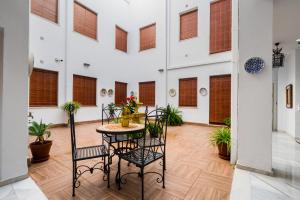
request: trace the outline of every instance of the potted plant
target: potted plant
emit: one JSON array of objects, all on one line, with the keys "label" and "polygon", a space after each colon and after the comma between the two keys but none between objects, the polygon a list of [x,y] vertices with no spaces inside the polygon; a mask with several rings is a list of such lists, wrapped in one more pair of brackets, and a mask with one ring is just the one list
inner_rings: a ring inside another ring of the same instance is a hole
[{"label": "potted plant", "polygon": [[159,136],[162,132],[162,128],[157,124],[153,123],[149,123],[147,126],[147,130],[149,131],[150,135],[150,137],[155,138],[159,137]]},{"label": "potted plant", "polygon": [[168,125],[173,126],[180,126],[184,123],[183,122],[181,111],[177,110],[179,109],[175,107],[170,107],[169,111],[168,112],[166,107],[165,109],[165,113],[168,114]]},{"label": "potted plant", "polygon": [[32,155],[32,159],[31,161],[32,163],[36,163],[45,161],[49,159],[49,155],[50,149],[52,145],[52,141],[50,140],[45,140],[50,137],[51,133],[48,129],[49,129],[50,124],[44,124],[41,120],[40,123],[33,121],[29,127],[29,135],[34,136],[36,136],[36,138],[35,142],[30,143],[30,147]]},{"label": "potted plant", "polygon": [[224,127],[223,127],[215,130],[210,137],[210,141],[213,146],[217,146],[218,148],[219,153],[219,157],[226,160],[230,160],[231,139],[231,132],[230,128]]},{"label": "potted plant", "polygon": [[65,103],[62,107],[63,110],[67,113],[68,119],[67,125],[69,126],[70,122],[69,115],[70,117],[70,106],[72,105],[74,109],[74,113],[76,113],[78,109],[80,109],[81,106],[78,102],[74,101],[69,101]]},{"label": "potted plant", "polygon": [[224,123],[226,126],[230,128],[231,126],[231,118],[229,117],[224,119]]}]

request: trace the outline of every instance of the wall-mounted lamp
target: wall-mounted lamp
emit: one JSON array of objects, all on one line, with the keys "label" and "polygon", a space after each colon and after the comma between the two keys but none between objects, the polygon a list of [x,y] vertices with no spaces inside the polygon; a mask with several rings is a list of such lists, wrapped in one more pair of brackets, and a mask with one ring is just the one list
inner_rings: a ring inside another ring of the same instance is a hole
[{"label": "wall-mounted lamp", "polygon": [[89,63],[83,63],[84,67],[88,67],[86,68],[90,67],[90,64]]},{"label": "wall-mounted lamp", "polygon": [[63,59],[61,59],[55,58],[55,62],[58,63],[64,62],[63,61]]},{"label": "wall-mounted lamp", "polygon": [[284,65],[284,59],[285,57],[283,53],[282,52],[282,48],[279,48],[280,43],[278,42],[279,43],[275,43],[275,49],[273,49],[273,68],[277,68],[285,66]]},{"label": "wall-mounted lamp", "polygon": [[164,69],[158,69],[159,72],[162,73],[164,72]]}]

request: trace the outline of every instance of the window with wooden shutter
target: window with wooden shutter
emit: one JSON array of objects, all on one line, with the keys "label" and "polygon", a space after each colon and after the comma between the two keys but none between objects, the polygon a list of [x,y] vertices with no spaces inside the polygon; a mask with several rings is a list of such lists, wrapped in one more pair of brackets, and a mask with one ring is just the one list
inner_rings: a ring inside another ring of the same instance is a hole
[{"label": "window with wooden shutter", "polygon": [[96,83],[97,85],[97,79],[95,78],[77,75],[73,75],[73,100],[79,102],[81,105],[86,106],[96,106],[96,92],[97,88]]},{"label": "window with wooden shutter", "polygon": [[183,79],[179,79],[179,106],[196,107],[197,105],[197,78],[187,78]]},{"label": "window with wooden shutter", "polygon": [[74,31],[75,31],[88,37],[92,38],[96,40],[97,38],[97,14],[93,11],[81,4],[77,2],[74,2]]},{"label": "window with wooden shutter", "polygon": [[232,50],[231,49],[231,22],[232,18],[231,9],[231,0],[218,0],[220,1],[213,2],[211,3],[210,8],[210,54],[228,51]]},{"label": "window with wooden shutter", "polygon": [[120,50],[124,52],[127,52],[127,35],[128,33],[124,30],[117,26],[116,27],[115,44],[116,49]]},{"label": "window with wooden shutter", "polygon": [[120,105],[125,104],[127,100],[126,101],[127,95],[127,83],[117,82],[115,82],[115,103],[116,105]]},{"label": "window with wooden shutter", "polygon": [[198,33],[198,9],[191,11],[180,15],[180,40],[183,40],[195,37],[197,37]]},{"label": "window with wooden shutter", "polygon": [[52,106],[57,106],[58,104],[58,72],[41,69],[37,69],[35,68],[32,73],[30,77],[30,92],[29,103],[31,107]]},{"label": "window with wooden shutter", "polygon": [[58,23],[58,0],[31,0],[31,13],[35,14],[46,19],[56,23]]},{"label": "window with wooden shutter", "polygon": [[156,46],[156,23],[149,25],[142,28],[140,28],[140,51],[146,50],[148,49],[155,48]]},{"label": "window with wooden shutter", "polygon": [[139,85],[139,101],[145,106],[155,106],[155,82],[153,81],[149,82],[140,82]]}]

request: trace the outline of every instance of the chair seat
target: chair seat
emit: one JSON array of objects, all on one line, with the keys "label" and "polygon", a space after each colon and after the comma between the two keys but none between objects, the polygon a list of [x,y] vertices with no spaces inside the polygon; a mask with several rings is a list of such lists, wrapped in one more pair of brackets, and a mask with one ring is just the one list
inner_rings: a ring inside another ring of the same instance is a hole
[{"label": "chair seat", "polygon": [[[142,149],[136,149],[129,152],[121,154],[120,157],[125,160],[138,166],[145,166],[163,157],[163,154],[159,152],[155,152],[150,150],[144,150],[144,155],[142,155]],[[144,159],[144,165],[142,162]]]},{"label": "chair seat", "polygon": [[103,134],[103,140],[107,142],[108,143],[114,143],[118,142],[127,141],[128,139],[127,135],[107,135]]},{"label": "chair seat", "polygon": [[76,149],[75,160],[83,160],[95,158],[108,156],[108,152],[106,146],[104,145],[97,145],[99,146],[94,146],[78,148]]},{"label": "chair seat", "polygon": [[[164,141],[162,139],[160,140],[159,138],[155,138],[147,137],[146,140],[144,138],[139,139],[138,141],[138,145],[141,147],[149,147],[162,146],[164,145]],[[143,141],[145,140],[145,142]]]}]

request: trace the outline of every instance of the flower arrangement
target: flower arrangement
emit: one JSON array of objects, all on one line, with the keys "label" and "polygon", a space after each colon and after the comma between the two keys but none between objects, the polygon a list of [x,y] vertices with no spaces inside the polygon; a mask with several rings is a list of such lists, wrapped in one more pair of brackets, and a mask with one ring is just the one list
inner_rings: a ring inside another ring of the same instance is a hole
[{"label": "flower arrangement", "polygon": [[130,116],[134,113],[135,113],[137,106],[138,106],[137,97],[133,96],[130,96],[126,98],[127,102],[127,103],[122,105],[122,125],[123,127],[127,127],[129,126],[129,122],[132,116]]},{"label": "flower arrangement", "polygon": [[133,96],[130,96],[126,98],[127,102],[127,103],[122,106],[122,113],[125,114],[133,114],[135,112],[135,108],[136,108],[138,104],[137,97]]}]

